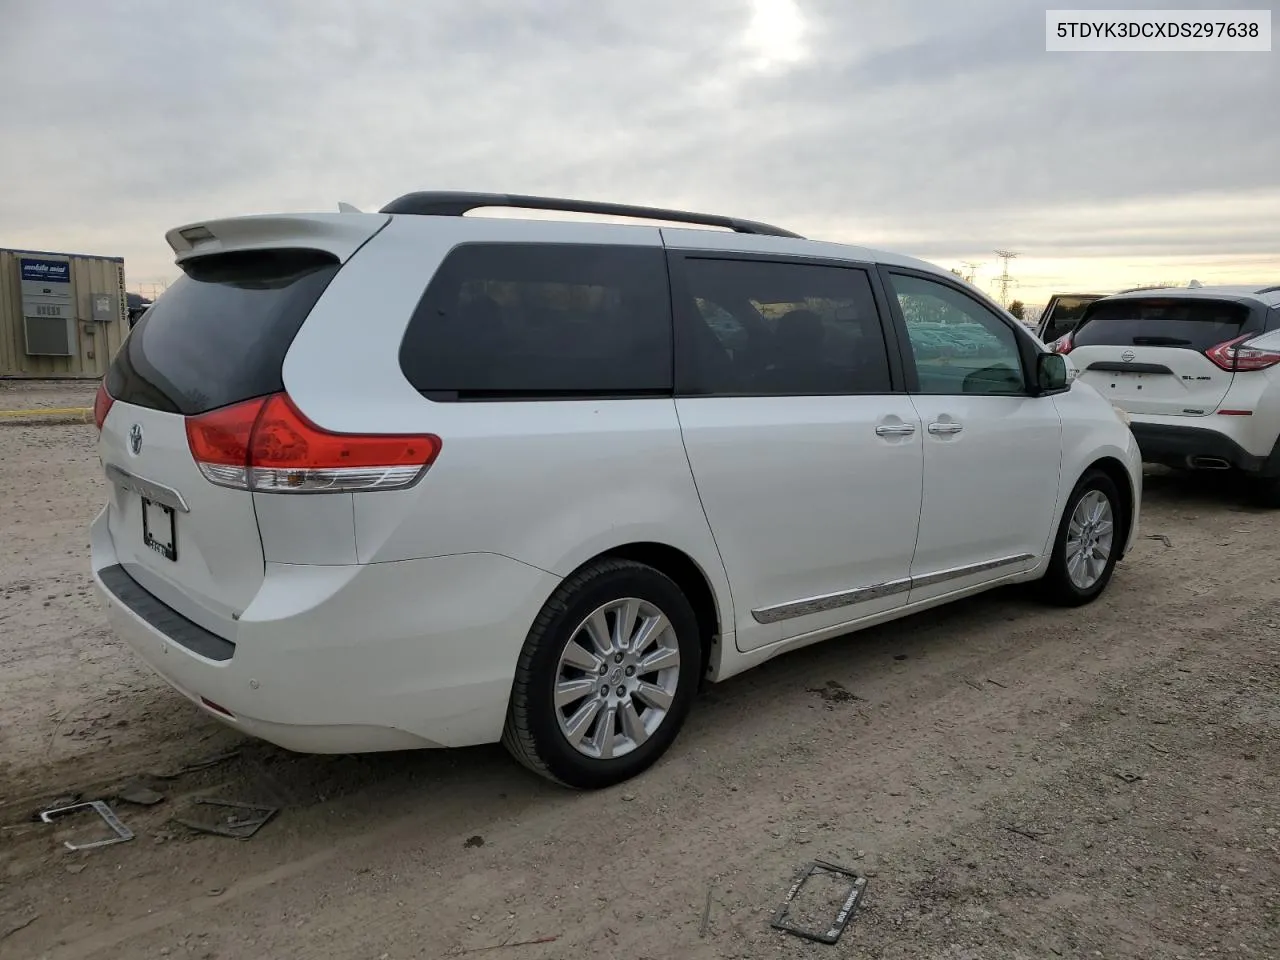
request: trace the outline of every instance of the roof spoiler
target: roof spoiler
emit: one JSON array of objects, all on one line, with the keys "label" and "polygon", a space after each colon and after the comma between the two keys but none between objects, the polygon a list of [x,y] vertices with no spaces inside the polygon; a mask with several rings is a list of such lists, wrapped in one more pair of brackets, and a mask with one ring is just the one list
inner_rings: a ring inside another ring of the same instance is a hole
[{"label": "roof spoiler", "polygon": [[166,239],[175,254],[175,262],[180,264],[189,258],[228,252],[298,247],[326,251],[344,262],[370,238],[391,221],[389,216],[375,214],[326,213],[263,215],[203,221],[174,228],[166,233]]}]

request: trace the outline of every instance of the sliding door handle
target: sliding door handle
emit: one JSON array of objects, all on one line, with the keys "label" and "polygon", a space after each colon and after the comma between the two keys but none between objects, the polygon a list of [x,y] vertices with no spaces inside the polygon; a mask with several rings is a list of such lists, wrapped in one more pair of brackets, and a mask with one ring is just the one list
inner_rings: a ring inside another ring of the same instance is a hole
[{"label": "sliding door handle", "polygon": [[896,424],[892,425],[879,425],[875,429],[876,434],[881,437],[901,437],[910,436],[915,433],[915,426],[911,424]]},{"label": "sliding door handle", "polygon": [[928,432],[933,435],[952,435],[960,433],[964,428],[961,424],[953,422],[940,422],[929,423],[928,428]]}]

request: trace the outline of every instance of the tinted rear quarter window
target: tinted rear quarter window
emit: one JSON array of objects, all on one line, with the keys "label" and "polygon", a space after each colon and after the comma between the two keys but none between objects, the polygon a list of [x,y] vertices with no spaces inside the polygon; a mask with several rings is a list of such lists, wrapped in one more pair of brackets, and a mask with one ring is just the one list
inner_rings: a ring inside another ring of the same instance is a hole
[{"label": "tinted rear quarter window", "polygon": [[891,378],[884,338],[868,274],[861,268],[787,262],[690,256],[681,260],[687,296],[680,306],[682,338],[679,393],[688,396],[834,395],[890,392]]},{"label": "tinted rear quarter window", "polygon": [[1249,307],[1239,303],[1199,299],[1145,298],[1098,302],[1089,310],[1072,338],[1075,347],[1108,345],[1123,346],[1163,346],[1203,351],[1241,335],[1250,316]]},{"label": "tinted rear quarter window", "polygon": [[432,400],[537,399],[603,398],[669,395],[672,388],[672,338],[670,301],[664,252],[655,247],[558,244],[476,243],[456,247],[440,265],[410,321],[399,353],[402,370],[412,385]]},{"label": "tinted rear quarter window", "polygon": [[277,250],[217,254],[183,263],[184,274],[161,295],[132,330],[106,376],[107,389],[116,400],[164,411],[190,415],[283,390],[282,367],[286,352],[319,297],[340,267],[330,254],[309,250]]}]

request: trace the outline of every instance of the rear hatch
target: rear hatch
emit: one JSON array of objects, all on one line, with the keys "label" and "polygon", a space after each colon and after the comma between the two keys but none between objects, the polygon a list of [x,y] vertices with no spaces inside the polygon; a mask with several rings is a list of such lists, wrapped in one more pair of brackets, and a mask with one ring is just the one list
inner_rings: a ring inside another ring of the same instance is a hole
[{"label": "rear hatch", "polygon": [[1104,294],[1056,294],[1051,298],[1039,320],[1038,335],[1044,343],[1049,344],[1068,333],[1075,327],[1090,304],[1102,298]]},{"label": "rear hatch", "polygon": [[152,306],[130,334],[106,376],[104,386],[112,401],[102,425],[99,453],[111,484],[109,529],[119,561],[142,586],[178,612],[224,637],[258,590],[264,576],[264,556],[251,492],[210,483],[193,457],[187,435],[188,419],[241,401],[282,391],[282,363],[294,336],[340,266],[340,258],[331,251],[288,247],[220,252],[190,257],[181,263],[184,273]]},{"label": "rear hatch", "polygon": [[1211,415],[1223,401],[1234,375],[1210,359],[1208,352],[1251,331],[1251,310],[1240,302],[1202,298],[1151,297],[1105,300],[1094,305],[1070,337],[1070,355],[1083,380],[1113,402],[1130,413],[1193,417]]}]

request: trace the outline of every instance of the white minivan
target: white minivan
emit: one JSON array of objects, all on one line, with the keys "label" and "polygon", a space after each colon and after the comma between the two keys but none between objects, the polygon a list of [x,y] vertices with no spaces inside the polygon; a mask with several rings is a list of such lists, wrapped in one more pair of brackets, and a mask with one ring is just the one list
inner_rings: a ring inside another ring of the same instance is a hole
[{"label": "white minivan", "polygon": [[[181,694],[232,727],[300,752],[349,752],[503,742],[529,768],[572,787],[602,787],[643,771],[672,744],[702,681],[720,681],[790,650],[1008,583],[1036,581],[1049,600],[1076,605],[1097,598],[1136,533],[1141,484],[1140,453],[1122,415],[1006,313],[946,271],[903,256],[806,239],[765,224],[667,210],[490,194],[413,193],[377,212],[245,217],[194,224],[167,234],[183,274],[147,311],[109,369],[95,409],[111,500],[92,526],[92,567],[118,633]],[[495,206],[599,214],[646,223],[546,221],[464,215]]]}]

